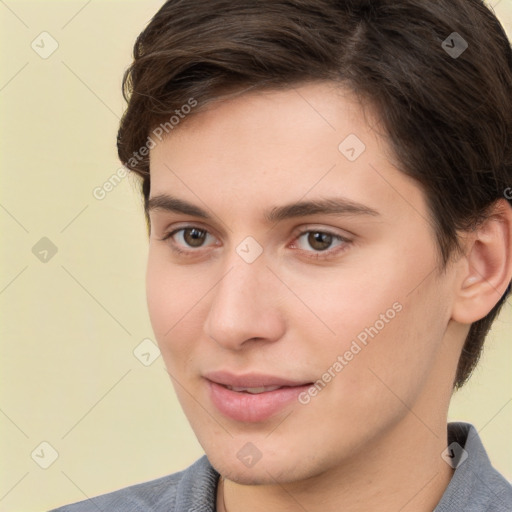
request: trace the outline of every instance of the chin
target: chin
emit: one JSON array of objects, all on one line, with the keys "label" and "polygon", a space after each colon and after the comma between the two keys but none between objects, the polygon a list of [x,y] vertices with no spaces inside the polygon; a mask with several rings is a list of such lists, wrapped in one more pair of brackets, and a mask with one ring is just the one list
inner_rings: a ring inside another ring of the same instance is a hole
[{"label": "chin", "polygon": [[272,457],[264,456],[255,464],[251,467],[246,467],[235,457],[227,459],[224,453],[215,454],[207,453],[208,459],[217,472],[226,478],[238,484],[245,485],[265,485],[286,484],[314,477],[322,473],[321,469],[315,469],[304,464],[303,460],[286,459],[283,453],[277,453]]},{"label": "chin", "polygon": [[276,479],[271,477],[269,474],[260,474],[260,472],[257,474],[249,472],[242,472],[235,470],[222,472],[215,468],[224,478],[240,485],[256,486],[257,485],[271,485],[276,483]]}]

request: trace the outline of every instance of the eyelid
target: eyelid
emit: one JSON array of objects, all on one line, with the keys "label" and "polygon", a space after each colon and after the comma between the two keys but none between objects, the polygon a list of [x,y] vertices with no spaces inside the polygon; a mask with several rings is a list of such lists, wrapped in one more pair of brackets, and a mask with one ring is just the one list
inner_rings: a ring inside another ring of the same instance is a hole
[{"label": "eyelid", "polygon": [[191,229],[198,229],[205,232],[210,235],[218,239],[219,237],[215,229],[214,229],[209,226],[205,226],[200,222],[185,221],[177,223],[173,223],[168,227],[161,230],[164,234],[162,237],[157,237],[161,240],[167,239],[171,236],[182,230]]},{"label": "eyelid", "polygon": [[155,209],[150,211],[149,215],[150,219],[150,224],[155,232],[166,233],[175,228],[178,229],[180,228],[195,227],[205,230],[219,238],[219,235],[224,235],[227,227],[223,227],[222,223],[217,224],[213,218],[211,223],[209,220],[200,218],[191,214],[182,214],[171,212],[164,210]]},{"label": "eyelid", "polygon": [[295,239],[306,233],[315,232],[324,233],[343,240],[347,241],[352,241],[356,235],[345,230],[337,230],[336,228],[319,225],[302,225],[295,230],[292,235]]}]

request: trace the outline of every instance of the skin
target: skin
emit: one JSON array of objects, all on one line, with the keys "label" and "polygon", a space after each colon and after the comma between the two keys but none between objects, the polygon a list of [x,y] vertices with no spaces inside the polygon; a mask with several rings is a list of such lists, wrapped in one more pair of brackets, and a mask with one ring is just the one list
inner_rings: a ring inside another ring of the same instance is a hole
[{"label": "skin", "polygon": [[[167,194],[195,205],[210,214],[209,219],[159,208],[150,209],[151,232],[147,273],[148,306],[154,332],[181,405],[210,462],[225,479],[218,493],[217,510],[256,512],[266,510],[349,511],[431,511],[439,501],[454,471],[440,457],[446,447],[447,412],[457,363],[470,323],[484,316],[498,300],[512,274],[510,251],[511,223],[510,207],[501,208],[502,220],[464,238],[465,254],[441,270],[438,251],[421,187],[396,168],[376,116],[361,107],[350,92],[331,83],[312,83],[281,91],[253,92],[215,103],[187,119],[151,151],[151,199]],[[311,382],[318,380],[349,349],[353,340],[398,302],[402,309],[306,406],[296,401],[264,422],[242,423],[223,416],[210,401],[204,373],[224,369],[236,374],[255,372]],[[284,204],[335,197],[348,199],[376,210],[378,214],[314,214],[268,223],[264,213]],[[356,134],[367,149],[352,163],[337,147],[350,134]],[[250,235],[264,251],[252,264],[243,260],[235,248]],[[236,457],[239,450],[250,441],[261,454],[261,459],[249,469]],[[308,232],[333,232],[332,245],[322,252],[308,242]],[[190,246],[190,230],[164,239],[171,231],[189,227],[209,232],[201,246]]]}]

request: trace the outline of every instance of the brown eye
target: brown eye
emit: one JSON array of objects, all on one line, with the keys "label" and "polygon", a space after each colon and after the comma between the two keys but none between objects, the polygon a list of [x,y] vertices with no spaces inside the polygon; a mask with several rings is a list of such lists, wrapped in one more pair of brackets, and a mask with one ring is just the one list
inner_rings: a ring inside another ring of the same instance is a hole
[{"label": "brown eye", "polygon": [[351,241],[340,235],[328,231],[312,230],[305,230],[297,237],[295,242],[296,248],[300,249],[303,254],[316,259],[333,257],[340,254],[344,249],[348,248],[351,243]]},{"label": "brown eye", "polygon": [[187,251],[190,253],[197,252],[193,250],[215,245],[215,237],[206,230],[194,226],[189,227],[185,227],[177,229],[167,234],[161,241],[169,241],[172,249],[181,254]]},{"label": "brown eye", "polygon": [[333,237],[330,233],[316,232],[310,232],[308,235],[307,240],[310,247],[317,251],[323,251],[329,249],[331,246],[333,241]]},{"label": "brown eye", "polygon": [[183,232],[183,239],[188,246],[193,247],[201,247],[204,243],[207,237],[207,233],[205,230],[201,230],[196,228],[187,228],[182,230]]}]

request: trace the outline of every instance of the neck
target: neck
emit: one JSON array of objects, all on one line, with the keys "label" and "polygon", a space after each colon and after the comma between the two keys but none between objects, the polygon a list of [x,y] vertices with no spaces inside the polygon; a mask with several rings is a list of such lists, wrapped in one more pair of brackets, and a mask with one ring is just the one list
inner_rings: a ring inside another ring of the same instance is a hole
[{"label": "neck", "polygon": [[276,480],[275,485],[242,485],[228,479],[220,481],[217,499],[217,511],[222,512],[261,512],[269,510],[288,512],[303,510],[310,512],[361,512],[369,510],[378,510],[382,512],[431,512],[439,502],[453,474],[453,469],[440,457],[447,445],[446,421],[434,427],[425,425],[413,414],[409,413],[399,424],[365,448],[363,454],[358,456],[356,460],[349,460],[300,482],[282,483]]}]

